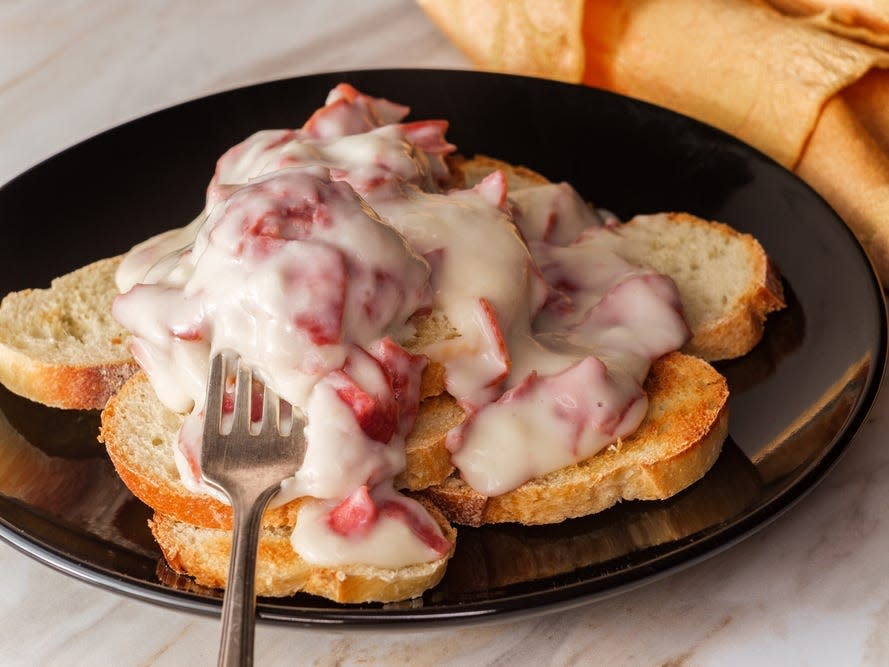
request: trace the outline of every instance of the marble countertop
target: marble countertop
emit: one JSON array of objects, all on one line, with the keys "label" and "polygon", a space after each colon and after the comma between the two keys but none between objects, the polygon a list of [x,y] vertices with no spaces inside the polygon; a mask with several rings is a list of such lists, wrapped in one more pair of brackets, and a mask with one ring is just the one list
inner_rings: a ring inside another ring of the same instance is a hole
[{"label": "marble countertop", "polygon": [[[742,543],[686,570],[599,603],[529,619],[454,630],[411,632],[331,632],[261,624],[256,636],[256,660],[260,665],[475,664],[806,665],[889,664],[889,520],[884,508],[889,487],[889,397],[883,392],[853,445],[826,479],[790,511]],[[133,3],[66,0],[58,3],[8,0],[0,5],[0,184],[69,145],[121,122],[201,95],[259,81],[322,71],[393,66],[468,68],[468,64],[409,0],[325,3],[300,0],[230,3],[156,1]],[[169,610],[104,590],[58,573],[0,542],[0,661],[5,665],[195,665],[215,663],[219,620]]]}]

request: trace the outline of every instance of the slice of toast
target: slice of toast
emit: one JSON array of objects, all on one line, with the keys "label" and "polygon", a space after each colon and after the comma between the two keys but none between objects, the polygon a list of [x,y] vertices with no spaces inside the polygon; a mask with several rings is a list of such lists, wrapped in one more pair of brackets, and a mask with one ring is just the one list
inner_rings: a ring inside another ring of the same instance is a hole
[{"label": "slice of toast", "polygon": [[[231,507],[209,495],[193,492],[182,482],[174,458],[177,437],[184,415],[170,411],[158,399],[144,372],[140,371],[130,379],[108,403],[103,412],[99,439],[105,444],[110,458],[122,480],[139,499],[156,511],[179,521],[208,528],[231,528]],[[396,487],[416,491],[443,482],[454,469],[443,441],[447,432],[463,420],[463,412],[448,395],[427,397],[421,404],[414,427],[406,442],[407,470],[396,479]],[[267,509],[262,520],[266,527],[293,526],[298,501]]]},{"label": "slice of toast", "polygon": [[703,478],[686,491],[658,503],[626,502],[605,512],[553,525],[526,526],[507,523],[491,524],[471,530],[460,531],[460,543],[438,590],[446,595],[469,590],[481,591],[565,574],[582,567],[607,567],[609,562],[666,544],[691,538],[700,532],[736,517],[762,493],[763,482],[755,466],[735,444],[727,440],[716,462]]},{"label": "slice of toast", "polygon": [[[744,356],[762,339],[767,314],[785,307],[783,288],[778,270],[770,260],[759,242],[751,235],[741,233],[722,223],[707,221],[687,213],[659,213],[651,215],[639,215],[627,222],[612,227],[613,235],[599,235],[600,241],[630,263],[648,266],[669,276],[676,282],[693,336],[682,351],[713,361]],[[548,184],[545,177],[523,166],[517,166],[486,156],[477,156],[471,159],[454,160],[452,166],[465,186],[472,187],[496,169],[506,174],[510,191]]]},{"label": "slice of toast", "polygon": [[130,334],[111,317],[111,304],[117,293],[114,276],[120,257],[101,260],[53,280],[49,289],[30,289],[8,294],[0,304],[0,382],[12,391],[34,401],[54,407],[73,409],[101,409],[107,401],[138,368],[125,345]]},{"label": "slice of toast", "polygon": [[[303,592],[321,596],[340,603],[383,602],[399,601],[416,597],[439,582],[453,553],[457,537],[456,531],[436,508],[427,504],[427,509],[439,525],[452,546],[448,554],[434,561],[395,568],[385,568],[360,564],[330,567],[308,564],[291,548],[291,527],[264,527],[261,532],[256,563],[256,593],[260,596],[281,597]],[[224,588],[227,580],[232,531],[194,526],[157,513],[149,524],[168,564],[173,570],[191,576],[198,584],[213,588]]]},{"label": "slice of toast", "polygon": [[583,461],[532,480],[507,493],[492,497],[483,496],[454,475],[441,484],[425,490],[423,495],[439,506],[450,520],[460,524],[476,526],[487,523],[515,522],[528,525],[556,523],[569,518],[585,516],[604,510],[623,499],[655,500],[668,498],[700,479],[717,459],[727,434],[728,422],[728,388],[725,379],[704,360],[677,352],[662,357],[653,364],[645,383],[649,399],[649,409],[644,421],[633,435]]}]

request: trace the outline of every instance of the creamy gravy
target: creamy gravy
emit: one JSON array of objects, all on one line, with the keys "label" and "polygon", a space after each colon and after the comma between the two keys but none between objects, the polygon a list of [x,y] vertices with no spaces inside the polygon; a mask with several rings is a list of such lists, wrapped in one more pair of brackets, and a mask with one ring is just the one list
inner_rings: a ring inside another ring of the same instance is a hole
[{"label": "creamy gravy", "polygon": [[[133,352],[166,406],[190,414],[181,432],[177,460],[183,480],[194,490],[208,492],[199,475],[200,428],[209,358],[216,349],[233,348],[256,369],[261,379],[306,415],[307,454],[302,468],[283,484],[276,503],[307,495],[320,500],[304,504],[293,537],[294,549],[310,562],[328,565],[356,562],[396,565],[436,559],[448,551],[439,530],[422,509],[392,489],[392,479],[405,468],[404,443],[418,409],[419,379],[428,357],[444,365],[446,387],[468,414],[466,422],[447,437],[453,460],[466,482],[487,496],[504,493],[532,478],[583,459],[638,428],[648,404],[641,386],[652,360],[681,346],[689,336],[672,280],[623,261],[610,249],[612,232],[568,184],[549,184],[508,191],[503,173],[496,172],[471,189],[448,191],[446,122],[399,123],[408,109],[340,85],[301,129],[261,131],[223,154],[208,188],[206,211],[186,228],[165,233],[134,248],[120,267],[114,315],[133,333]],[[412,356],[396,343],[411,335],[410,316],[430,310],[443,315],[457,333]]]}]

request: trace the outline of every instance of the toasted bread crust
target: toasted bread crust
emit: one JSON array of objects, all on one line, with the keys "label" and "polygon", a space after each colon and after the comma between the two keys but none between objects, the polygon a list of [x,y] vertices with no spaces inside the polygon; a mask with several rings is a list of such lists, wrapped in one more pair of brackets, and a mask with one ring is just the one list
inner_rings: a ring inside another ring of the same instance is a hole
[{"label": "toasted bread crust", "polygon": [[453,472],[454,468],[448,451],[445,446],[445,439],[449,431],[463,421],[465,414],[449,394],[441,394],[424,399],[420,406],[415,424],[405,443],[407,462],[406,470],[395,478],[395,486],[402,489],[413,490],[420,490],[442,482]]},{"label": "toasted bread crust", "polygon": [[39,361],[8,346],[0,344],[0,382],[14,393],[50,407],[79,410],[101,410],[108,401],[139,368],[134,360],[130,359],[95,365],[61,365]]},{"label": "toasted bread crust", "polygon": [[725,379],[705,361],[680,353],[671,353],[654,363],[645,385],[650,401],[648,414],[640,427],[632,436],[584,461],[532,480],[512,491],[496,497],[484,497],[453,475],[442,485],[428,488],[423,494],[441,508],[449,519],[457,523],[476,526],[486,523],[516,522],[529,525],[553,523],[602,511],[623,499],[663,499],[673,495],[701,478],[717,459],[727,433],[728,415],[728,389]]},{"label": "toasted bread crust", "polygon": [[[262,530],[256,564],[256,595],[281,597],[303,592],[322,596],[340,603],[387,602],[409,599],[418,596],[439,582],[453,553],[457,537],[456,531],[433,505],[426,508],[439,525],[452,546],[445,556],[435,561],[398,568],[384,568],[362,565],[327,567],[308,564],[292,550],[289,527],[267,527]],[[227,578],[232,531],[196,527],[156,513],[149,525],[168,565],[175,571],[192,576],[199,585],[224,589]]]}]

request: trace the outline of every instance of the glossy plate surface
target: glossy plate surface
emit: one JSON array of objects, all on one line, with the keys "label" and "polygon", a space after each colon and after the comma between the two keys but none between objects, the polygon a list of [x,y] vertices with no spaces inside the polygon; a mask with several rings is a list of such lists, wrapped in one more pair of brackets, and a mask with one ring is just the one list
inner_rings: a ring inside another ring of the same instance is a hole
[{"label": "glossy plate surface", "polygon": [[[200,208],[216,157],[259,128],[299,127],[338,81],[348,81],[366,93],[411,105],[411,119],[444,118],[451,122],[448,138],[465,154],[483,153],[531,167],[554,180],[569,180],[585,197],[625,218],[637,213],[678,210],[729,223],[758,237],[784,274],[790,307],[770,320],[763,343],[743,359],[719,365],[732,388],[730,437],[717,464],[702,481],[667,502],[628,502],[598,515],[550,527],[497,526],[460,530],[458,549],[441,584],[421,599],[403,604],[344,606],[309,596],[259,602],[261,618],[303,625],[420,625],[484,620],[561,609],[620,592],[719,552],[774,518],[819,481],[849,443],[873,401],[886,356],[886,323],[882,295],[867,258],[841,221],[806,185],[762,155],[721,133],[673,113],[596,90],[531,79],[469,72],[394,70],[319,75],[270,83],[203,98],[132,122],[76,146],[34,168],[0,189],[0,292],[47,285],[50,279],[95,259],[122,252],[149,235],[188,222]],[[4,393],[0,401],[0,537],[41,561],[84,580],[149,601],[193,611],[219,613],[219,594],[193,585],[166,569],[145,525],[150,512],[121,486],[95,438],[97,414],[70,414],[43,408]]]}]

